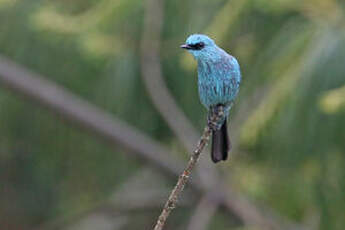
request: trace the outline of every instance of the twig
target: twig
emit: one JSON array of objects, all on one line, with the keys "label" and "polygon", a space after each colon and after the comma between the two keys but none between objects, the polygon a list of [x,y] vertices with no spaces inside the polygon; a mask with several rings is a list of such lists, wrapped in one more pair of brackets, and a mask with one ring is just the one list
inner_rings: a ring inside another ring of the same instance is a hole
[{"label": "twig", "polygon": [[192,170],[196,164],[201,152],[206,145],[208,141],[211,131],[208,126],[204,129],[204,130],[203,134],[196,148],[193,152],[187,166],[181,175],[180,175],[176,185],[172,191],[167,201],[164,206],[162,213],[160,215],[154,228],[154,230],[159,230],[163,229],[165,223],[170,214],[170,213],[175,207],[177,203],[178,197],[183,190],[187,182]]},{"label": "twig", "polygon": [[[179,196],[182,192],[186,184],[191,173],[197,162],[202,151],[207,144],[212,131],[208,125],[207,125],[204,130],[202,135],[197,146],[193,152],[187,165],[185,169],[181,175],[180,175],[176,185],[172,191],[160,215],[154,228],[154,230],[162,230],[166,221],[169,216],[171,212],[176,206]],[[222,118],[224,114],[222,110],[220,110],[215,114],[211,118],[211,122],[215,123]]]}]

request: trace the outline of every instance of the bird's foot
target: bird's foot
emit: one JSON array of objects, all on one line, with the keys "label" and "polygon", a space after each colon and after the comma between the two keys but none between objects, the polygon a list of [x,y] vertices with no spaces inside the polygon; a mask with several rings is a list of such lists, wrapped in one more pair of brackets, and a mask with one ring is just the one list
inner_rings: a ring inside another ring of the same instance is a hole
[{"label": "bird's foot", "polygon": [[224,106],[222,105],[219,105],[211,107],[208,116],[208,125],[210,129],[215,130],[219,130],[221,126],[222,122],[221,121],[224,117]]}]

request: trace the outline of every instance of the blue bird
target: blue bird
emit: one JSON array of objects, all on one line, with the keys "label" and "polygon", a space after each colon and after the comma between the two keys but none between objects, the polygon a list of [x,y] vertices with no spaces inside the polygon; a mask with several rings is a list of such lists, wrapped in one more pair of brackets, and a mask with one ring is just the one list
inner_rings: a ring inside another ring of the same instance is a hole
[{"label": "blue bird", "polygon": [[193,34],[187,38],[186,43],[180,47],[186,49],[194,56],[198,64],[198,85],[199,95],[201,102],[209,111],[209,119],[220,107],[224,109],[225,118],[212,127],[212,138],[211,157],[213,162],[216,163],[222,160],[226,160],[231,147],[231,143],[227,131],[227,118],[234,100],[238,94],[241,78],[240,67],[236,59],[217,46],[213,40],[207,36],[202,34]]}]

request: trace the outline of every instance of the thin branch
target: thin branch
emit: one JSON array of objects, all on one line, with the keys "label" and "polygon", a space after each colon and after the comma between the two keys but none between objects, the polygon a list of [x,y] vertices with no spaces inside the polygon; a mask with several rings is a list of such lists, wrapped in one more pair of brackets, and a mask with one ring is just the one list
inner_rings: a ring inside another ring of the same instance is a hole
[{"label": "thin branch", "polygon": [[[204,148],[207,144],[212,131],[208,126],[206,126],[201,137],[197,146],[193,152],[187,165],[185,169],[181,175],[180,175],[176,185],[172,191],[167,201],[164,206],[163,210],[160,215],[154,228],[154,230],[162,230],[171,212],[176,206],[179,196],[182,192],[187,182],[190,175],[198,160],[200,155]],[[211,118],[214,123],[221,119],[224,115],[223,110],[218,110],[220,111]]]},{"label": "thin branch", "polygon": [[162,230],[171,212],[176,206],[178,198],[178,197],[183,190],[188,180],[189,176],[197,161],[201,152],[208,141],[209,137],[211,133],[210,128],[206,127],[196,149],[193,153],[188,163],[186,168],[180,176],[176,185],[172,191],[160,215],[154,228],[154,230]]}]

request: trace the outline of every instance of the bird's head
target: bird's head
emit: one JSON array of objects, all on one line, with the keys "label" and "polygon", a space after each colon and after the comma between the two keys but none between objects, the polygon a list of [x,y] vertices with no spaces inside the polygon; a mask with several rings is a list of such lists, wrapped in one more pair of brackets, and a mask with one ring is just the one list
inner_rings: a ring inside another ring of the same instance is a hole
[{"label": "bird's head", "polygon": [[188,50],[194,57],[196,59],[206,58],[213,55],[212,54],[217,50],[217,47],[215,43],[212,39],[205,35],[201,34],[193,34],[188,37],[185,44],[181,45],[180,47]]}]

